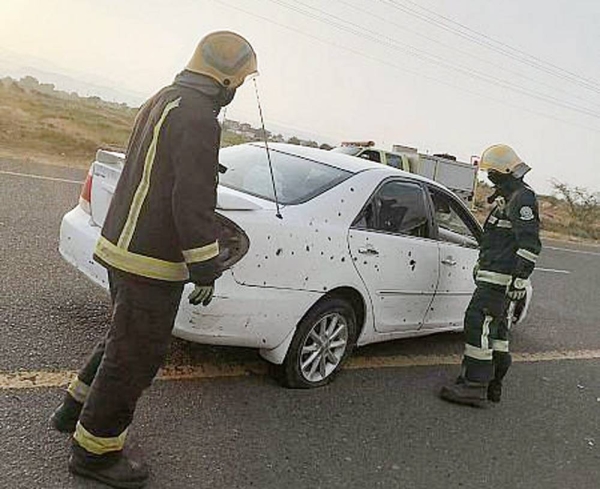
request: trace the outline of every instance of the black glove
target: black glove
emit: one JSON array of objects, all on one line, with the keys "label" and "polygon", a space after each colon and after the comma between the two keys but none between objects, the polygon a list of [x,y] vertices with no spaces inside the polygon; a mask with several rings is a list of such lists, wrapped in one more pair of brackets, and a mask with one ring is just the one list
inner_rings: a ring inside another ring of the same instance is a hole
[{"label": "black glove", "polygon": [[513,277],[511,281],[507,287],[506,294],[507,298],[512,301],[519,301],[525,298],[527,293],[526,289],[527,283],[527,279],[517,277]]},{"label": "black glove", "polygon": [[202,304],[202,306],[207,306],[212,300],[214,292],[214,283],[208,285],[203,285],[195,284],[194,290],[188,295],[188,299],[190,304],[195,305]]}]

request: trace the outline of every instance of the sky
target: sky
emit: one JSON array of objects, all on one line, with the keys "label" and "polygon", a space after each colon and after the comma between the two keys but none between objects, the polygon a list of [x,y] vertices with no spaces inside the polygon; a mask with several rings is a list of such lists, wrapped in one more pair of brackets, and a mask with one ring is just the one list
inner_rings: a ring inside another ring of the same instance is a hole
[{"label": "sky", "polygon": [[[345,140],[372,140],[387,150],[395,143],[416,147],[422,152],[453,154],[465,162],[496,142],[509,144],[533,169],[526,179],[540,193],[550,194],[553,180],[600,192],[600,8],[597,0],[358,0],[85,0],[1,0],[0,5],[0,76],[30,72],[39,78],[67,87],[70,79],[87,82],[89,90],[111,89],[110,98],[136,104],[167,84],[183,69],[202,35],[221,28],[236,31],[248,39],[257,51],[260,75],[257,79],[267,129],[335,144]],[[227,111],[227,117],[259,125],[254,85],[246,82]]]}]

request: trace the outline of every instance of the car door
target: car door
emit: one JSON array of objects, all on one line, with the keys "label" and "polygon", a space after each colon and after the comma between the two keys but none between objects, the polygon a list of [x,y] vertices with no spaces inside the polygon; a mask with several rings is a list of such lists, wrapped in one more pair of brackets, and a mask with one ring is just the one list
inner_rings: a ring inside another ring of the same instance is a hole
[{"label": "car door", "polygon": [[425,318],[423,328],[432,328],[462,325],[466,308],[469,302],[475,286],[472,276],[472,271],[478,256],[478,241],[481,235],[481,229],[472,215],[456,197],[437,187],[429,186],[429,191],[433,208],[435,232],[439,243],[440,270],[439,279],[434,299]]},{"label": "car door", "polygon": [[349,248],[356,268],[369,292],[374,312],[376,330],[381,333],[420,329],[434,294],[439,272],[438,243],[431,238],[432,225],[427,197],[422,184],[400,179],[391,179],[383,182],[369,199],[349,231]]}]

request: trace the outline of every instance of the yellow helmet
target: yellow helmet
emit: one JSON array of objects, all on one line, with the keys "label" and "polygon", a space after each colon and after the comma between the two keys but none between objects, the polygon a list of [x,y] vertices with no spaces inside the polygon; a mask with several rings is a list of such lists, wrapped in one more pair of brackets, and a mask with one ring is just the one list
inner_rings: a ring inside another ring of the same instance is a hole
[{"label": "yellow helmet", "polygon": [[246,39],[236,33],[228,31],[218,31],[206,35],[199,43],[191,59],[186,67],[187,70],[211,77],[224,87],[232,89],[238,88],[244,81],[247,76],[257,73],[257,57],[252,47]]},{"label": "yellow helmet", "polygon": [[527,164],[523,162],[512,148],[503,144],[497,144],[486,149],[481,156],[479,168],[485,171],[494,171],[505,174],[509,174],[517,178],[521,178],[531,169]]}]

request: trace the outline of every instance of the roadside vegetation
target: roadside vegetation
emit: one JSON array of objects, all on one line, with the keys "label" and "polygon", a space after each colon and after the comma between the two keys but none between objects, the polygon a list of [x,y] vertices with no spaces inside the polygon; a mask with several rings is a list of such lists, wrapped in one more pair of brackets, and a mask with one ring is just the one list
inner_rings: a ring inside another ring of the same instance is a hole
[{"label": "roadside vegetation", "polygon": [[[138,109],[122,104],[107,102],[97,97],[82,97],[77,94],[58,91],[52,84],[41,84],[33,77],[26,77],[18,81],[8,78],[0,79],[0,157],[18,161],[29,160],[58,165],[88,168],[98,148],[123,150],[126,146],[131,128]],[[553,195],[540,197],[540,209],[544,234],[548,237],[567,238],[575,240],[600,241],[600,195],[589,190],[555,181],[553,185]],[[222,145],[227,146],[247,142],[261,135],[258,130],[250,128],[245,131],[235,130],[241,126],[238,122],[223,131]],[[480,220],[485,219],[490,207],[486,200],[493,190],[481,181],[477,190],[474,208],[475,213]],[[303,144],[330,149],[327,145],[292,137],[286,141],[293,144]],[[282,141],[281,135],[268,134],[271,140]]]}]

